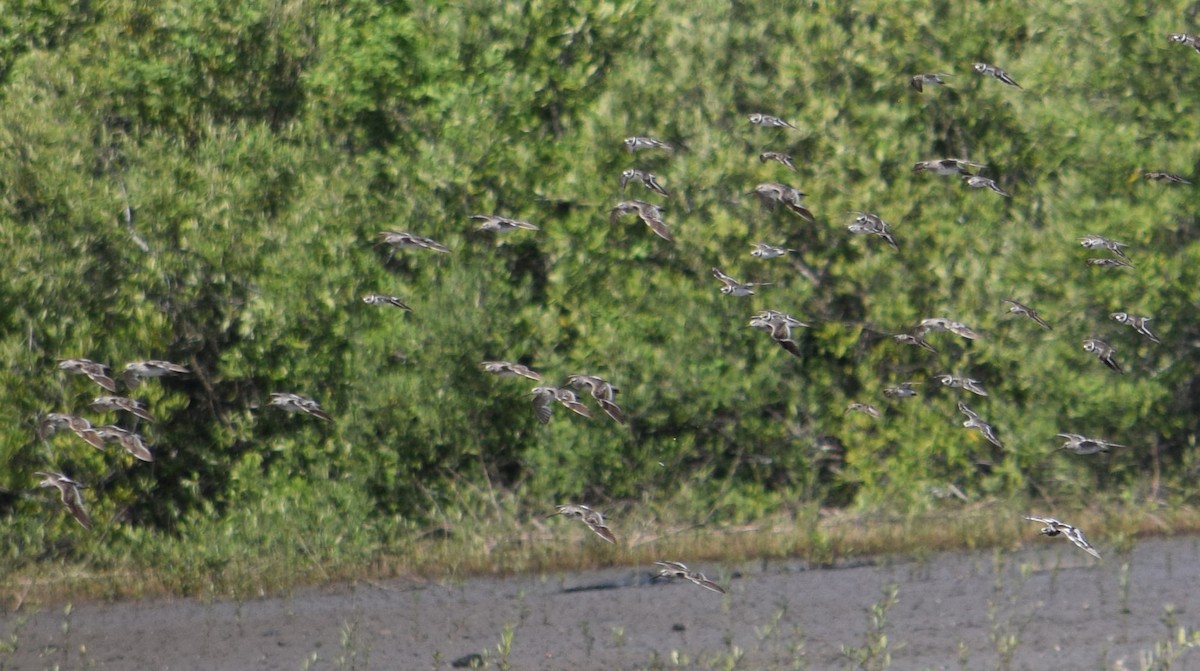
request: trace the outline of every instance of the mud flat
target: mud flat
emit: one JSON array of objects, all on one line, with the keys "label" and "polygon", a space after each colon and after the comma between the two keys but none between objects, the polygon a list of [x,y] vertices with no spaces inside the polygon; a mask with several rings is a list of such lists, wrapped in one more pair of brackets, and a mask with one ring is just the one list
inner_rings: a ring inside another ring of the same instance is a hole
[{"label": "mud flat", "polygon": [[[1139,670],[1157,644],[1175,640],[1179,629],[1200,630],[1200,537],[1143,540],[1126,556],[1108,549],[1101,564],[1061,539],[1048,539],[1025,552],[943,553],[924,561],[870,561],[826,569],[788,561],[733,565],[691,563],[730,590],[725,596],[688,583],[653,580],[651,567],[419,584],[404,581],[362,582],[250,601],[159,600],[35,608],[3,613],[0,638],[15,649],[0,651],[0,669],[197,669],[243,671],[250,669],[449,669],[474,662],[492,668],[565,670],[660,669],[820,669],[882,668],[883,654],[890,655],[892,669]],[[1200,669],[1200,650],[1180,651],[1174,669]]]}]

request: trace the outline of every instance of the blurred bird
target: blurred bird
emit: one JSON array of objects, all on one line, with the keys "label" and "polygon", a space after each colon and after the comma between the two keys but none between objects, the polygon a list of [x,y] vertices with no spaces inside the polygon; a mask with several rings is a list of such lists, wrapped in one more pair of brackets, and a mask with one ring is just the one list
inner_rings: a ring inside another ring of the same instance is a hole
[{"label": "blurred bird", "polygon": [[904,382],[897,386],[883,388],[883,395],[888,398],[899,399],[915,397],[919,394],[913,387],[913,382]]},{"label": "blurred bird", "polygon": [[765,260],[780,257],[790,253],[798,251],[796,250],[772,245],[765,243],[757,242],[751,244],[754,248],[750,256]]},{"label": "blurred bird", "polygon": [[966,415],[968,419],[961,424],[966,428],[976,429],[982,433],[987,440],[998,447],[1004,447],[996,435],[994,426],[983,420],[979,414],[974,411],[963,401],[958,401],[958,407],[959,411]]},{"label": "blurred bird", "polygon": [[1077,546],[1097,559],[1101,559],[1100,555],[1085,537],[1082,531],[1068,524],[1059,521],[1053,518],[1046,518],[1027,516],[1024,519],[1046,525],[1040,530],[1041,534],[1051,537],[1062,535],[1073,542]]},{"label": "blurred bird", "polygon": [[1092,266],[1106,268],[1113,268],[1124,267],[1133,268],[1133,264],[1126,259],[1114,258],[1087,258],[1087,263]]},{"label": "blurred bird", "polygon": [[1133,328],[1136,332],[1156,343],[1161,343],[1160,339],[1153,333],[1149,330],[1148,323],[1153,318],[1146,316],[1135,316],[1125,312],[1114,312],[1109,315],[1111,319],[1115,320],[1119,323],[1128,325]]},{"label": "blurred bird", "polygon": [[36,472],[35,474],[43,477],[36,487],[41,488],[55,487],[59,490],[61,500],[68,510],[81,525],[90,530],[92,526],[92,522],[83,504],[82,497],[79,490],[85,486],[61,473],[51,472]]},{"label": "blurred bird", "polygon": [[847,228],[852,233],[874,235],[882,238],[897,251],[899,251],[899,246],[892,234],[888,225],[882,218],[875,214],[862,212],[856,212],[856,219]]},{"label": "blurred bird", "polygon": [[623,412],[615,402],[615,397],[619,389],[607,381],[597,376],[582,374],[577,374],[567,377],[567,384],[577,389],[587,388],[593,398],[607,415],[615,421],[622,424],[626,422]]},{"label": "blurred bird", "polygon": [[980,381],[968,378],[947,374],[941,374],[934,376],[942,385],[952,388],[960,388],[980,396],[989,396]]},{"label": "blurred bird", "polygon": [[1006,198],[1011,198],[1010,194],[1000,188],[994,180],[988,178],[975,175],[964,175],[964,181],[968,187],[976,189],[989,189],[998,194]]},{"label": "blurred bird", "polygon": [[665,190],[657,181],[657,176],[649,172],[637,169],[631,168],[623,171],[621,177],[620,182],[622,193],[630,181],[635,181],[641,184],[648,189],[666,197],[670,197],[670,193]]},{"label": "blurred bird", "polygon": [[1174,183],[1186,185],[1192,184],[1192,182],[1178,175],[1167,172],[1146,172],[1143,176],[1145,180],[1152,181]]},{"label": "blurred bird", "polygon": [[1008,73],[1001,69],[992,65],[985,63],[978,62],[973,64],[974,71],[982,75],[990,76],[1000,81],[1005,84],[1021,89],[1022,88]]},{"label": "blurred bird", "polygon": [[639,218],[660,237],[668,241],[672,241],[671,233],[662,216],[662,210],[659,206],[639,200],[621,201],[610,211],[610,224],[615,224],[619,217],[636,212]]},{"label": "blurred bird", "polygon": [[984,164],[956,158],[945,158],[917,162],[913,168],[913,173],[931,172],[938,176],[969,176],[973,174],[968,168],[979,169],[986,168]]},{"label": "blurred bird", "polygon": [[1057,436],[1067,440],[1059,449],[1064,449],[1079,455],[1088,455],[1107,451],[1111,448],[1124,446],[1098,439],[1090,438],[1080,434],[1070,433],[1058,433]]},{"label": "blurred bird", "polygon": [[902,333],[892,335],[893,340],[899,343],[919,347],[933,353],[937,352],[921,335],[915,334]]},{"label": "blurred bird", "polygon": [[555,400],[577,414],[588,418],[592,417],[591,412],[585,405],[579,402],[575,394],[570,390],[552,386],[539,386],[532,390],[533,397],[532,401],[535,415],[542,424],[548,423],[552,413],[552,404]]},{"label": "blurred bird", "polygon": [[769,160],[777,161],[789,169],[794,172],[799,172],[792,157],[788,154],[774,151],[764,151],[759,154],[759,159],[761,163],[765,163]]},{"label": "blurred bird", "polygon": [[114,425],[98,426],[95,431],[103,440],[116,442],[134,457],[144,462],[154,462],[154,457],[145,445],[142,437],[138,434]]},{"label": "blurred bird", "polygon": [[518,376],[527,378],[536,381],[540,381],[543,379],[541,375],[524,365],[502,361],[486,361],[481,363],[486,372],[492,373],[504,377],[509,377]]},{"label": "blurred bird", "polygon": [[784,349],[798,358],[802,357],[798,343],[792,339],[792,328],[808,327],[809,325],[786,314],[772,310],[768,310],[752,317],[749,323],[750,327],[768,331],[774,341]]},{"label": "blurred bird", "polygon": [[813,215],[801,202],[805,194],[797,189],[780,183],[764,183],[756,186],[754,192],[766,208],[772,209],[780,204],[795,214],[810,222],[816,221]]},{"label": "blurred bird", "polygon": [[81,358],[61,359],[58,363],[59,368],[70,373],[86,375],[90,380],[111,392],[117,392],[116,382],[108,374],[109,366]]},{"label": "blurred bird", "polygon": [[859,402],[850,402],[844,414],[851,412],[857,412],[869,415],[871,417],[877,419],[881,417],[881,413],[878,408],[870,404]]},{"label": "blurred bird", "polygon": [[726,274],[718,268],[714,267],[712,271],[713,276],[725,285],[719,290],[724,294],[736,297],[743,297],[756,294],[752,287],[771,285],[768,283],[743,283]]},{"label": "blurred bird", "polygon": [[923,73],[912,77],[910,81],[911,86],[920,93],[923,92],[925,86],[930,85],[945,86],[947,82],[943,79],[951,75],[940,73]]},{"label": "blurred bird", "polygon": [[378,244],[385,244],[395,248],[414,248],[427,249],[442,253],[447,253],[451,251],[448,247],[428,237],[417,236],[407,232],[383,231],[377,234]]},{"label": "blurred bird", "polygon": [[332,417],[325,412],[316,401],[297,394],[284,392],[271,392],[269,405],[279,408],[287,412],[308,414],[326,421],[332,421]]},{"label": "blurred bird", "polygon": [[666,151],[673,151],[673,147],[666,143],[653,138],[641,136],[626,137],[624,143],[627,149],[631,153],[644,149],[662,149]]},{"label": "blurred bird", "polygon": [[184,366],[166,361],[158,360],[147,360],[128,363],[123,367],[122,378],[127,388],[131,390],[136,388],[139,384],[141,379],[190,374],[190,370]]},{"label": "blurred bird", "polygon": [[1026,317],[1046,329],[1052,328],[1033,308],[1008,298],[1003,298],[1002,301],[1010,305],[1008,312]]},{"label": "blurred bird", "polygon": [[506,232],[520,229],[536,231],[540,229],[537,226],[528,222],[509,218],[497,215],[471,215],[469,219],[483,221],[477,230],[482,231]]},{"label": "blurred bird", "polygon": [[682,578],[702,587],[722,594],[726,593],[725,589],[716,583],[706,578],[702,573],[689,570],[685,564],[675,561],[656,561],[655,565],[662,567],[659,572],[658,577],[675,578]]},{"label": "blurred bird", "polygon": [[749,120],[752,124],[768,128],[782,128],[784,127],[795,130],[797,129],[794,125],[778,117],[757,113],[749,115]]},{"label": "blurred bird", "polygon": [[607,542],[615,544],[617,540],[606,524],[602,514],[584,505],[572,504],[558,505],[556,512],[549,515],[547,519],[556,515],[562,515],[571,519],[579,519],[584,523],[595,533]]},{"label": "blurred bird", "polygon": [[1083,349],[1088,352],[1095,354],[1100,360],[1104,364],[1117,373],[1123,373],[1121,366],[1113,359],[1116,349],[1101,340],[1095,339],[1088,339],[1083,341]]},{"label": "blurred bird", "polygon": [[955,321],[942,317],[930,317],[922,320],[919,324],[917,330],[923,334],[929,332],[944,331],[948,331],[966,339],[972,340],[977,339],[979,335],[963,323]]},{"label": "blurred bird", "polygon": [[90,421],[82,417],[61,413],[50,413],[41,420],[38,425],[37,434],[40,439],[45,440],[61,428],[68,428],[87,443],[98,449],[104,449],[103,439],[97,434]]},{"label": "blurred bird", "polygon": [[399,297],[373,293],[362,296],[363,302],[369,305],[378,306],[392,306],[410,312],[413,309],[401,301]]},{"label": "blurred bird", "polygon": [[145,404],[138,400],[130,398],[114,396],[102,396],[94,398],[90,406],[91,408],[98,411],[122,411],[130,413],[140,418],[149,422],[155,422],[153,416],[148,413],[145,407]]},{"label": "blurred bird", "polygon": [[1194,35],[1183,33],[1176,33],[1174,34],[1169,34],[1168,39],[1169,43],[1177,43],[1186,45],[1193,48],[1200,54],[1200,38]]},{"label": "blurred bird", "polygon": [[1108,239],[1102,236],[1093,234],[1088,234],[1079,239],[1081,246],[1087,249],[1105,249],[1122,258],[1128,258],[1123,249],[1129,245]]}]

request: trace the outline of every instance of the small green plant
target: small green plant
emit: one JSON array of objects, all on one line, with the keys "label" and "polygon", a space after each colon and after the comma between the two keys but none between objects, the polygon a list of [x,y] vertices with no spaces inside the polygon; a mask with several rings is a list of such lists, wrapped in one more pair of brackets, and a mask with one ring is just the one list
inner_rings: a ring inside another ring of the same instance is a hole
[{"label": "small green plant", "polygon": [[510,623],[506,623],[503,628],[500,641],[497,645],[498,661],[499,668],[503,671],[508,671],[512,668],[510,659],[515,632],[514,626]]},{"label": "small green plant", "polygon": [[898,584],[892,583],[883,588],[884,599],[870,606],[868,611],[867,628],[862,645],[854,647],[843,645],[840,652],[855,665],[851,668],[865,671],[882,671],[891,667],[891,650],[890,643],[886,630],[888,612],[898,601]]}]

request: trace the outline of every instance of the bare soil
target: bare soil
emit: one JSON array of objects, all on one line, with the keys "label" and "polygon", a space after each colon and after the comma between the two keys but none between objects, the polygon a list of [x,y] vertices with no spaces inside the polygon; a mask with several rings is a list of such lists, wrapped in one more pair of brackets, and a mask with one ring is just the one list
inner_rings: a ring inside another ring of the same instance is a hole
[{"label": "bare soil", "polygon": [[[944,553],[923,561],[879,561],[819,569],[794,560],[742,565],[691,564],[730,590],[725,596],[688,583],[652,579],[652,567],[420,584],[403,581],[349,584],[242,602],[182,599],[75,605],[5,613],[0,624],[0,643],[15,643],[15,650],[0,651],[0,669],[202,669],[238,671],[250,669],[450,669],[455,661],[508,669],[890,669],[1138,670],[1157,642],[1175,639],[1172,627],[1200,628],[1200,537],[1144,540],[1124,557],[1109,549],[1101,564],[1061,539],[1046,539],[1027,552]],[[879,620],[887,643],[872,635],[871,611],[894,585],[897,601]],[[1176,669],[1200,669],[1200,652],[1192,651],[1176,661]],[[865,650],[874,641],[874,658]]]}]

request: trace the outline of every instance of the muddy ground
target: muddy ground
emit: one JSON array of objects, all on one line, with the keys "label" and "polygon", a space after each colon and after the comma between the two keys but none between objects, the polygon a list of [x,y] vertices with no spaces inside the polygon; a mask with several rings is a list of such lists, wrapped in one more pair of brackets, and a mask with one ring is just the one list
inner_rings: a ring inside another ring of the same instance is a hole
[{"label": "muddy ground", "polygon": [[[686,582],[652,581],[650,568],[418,584],[403,580],[346,585],[245,602],[173,600],[74,605],[68,615],[61,606],[4,613],[0,641],[14,643],[15,650],[0,651],[0,669],[202,669],[240,671],[251,669],[450,669],[473,660],[490,668],[575,670],[650,669],[920,669],[1138,670],[1158,643],[1174,638],[1169,626],[1200,629],[1200,538],[1142,540],[1126,558],[1109,551],[1101,564],[1061,539],[1047,539],[1031,550],[1014,553],[952,553],[921,561],[885,561],[818,570],[794,561],[731,565],[693,564],[730,590],[725,596]],[[1200,650],[1176,659],[1174,669],[1200,669]],[[878,613],[886,644],[872,634],[872,608]],[[891,608],[882,607],[893,585],[897,599]]]}]

